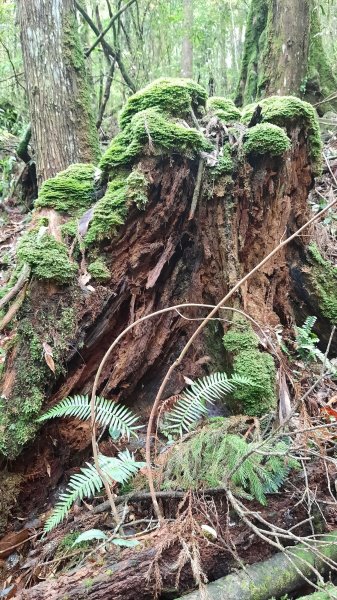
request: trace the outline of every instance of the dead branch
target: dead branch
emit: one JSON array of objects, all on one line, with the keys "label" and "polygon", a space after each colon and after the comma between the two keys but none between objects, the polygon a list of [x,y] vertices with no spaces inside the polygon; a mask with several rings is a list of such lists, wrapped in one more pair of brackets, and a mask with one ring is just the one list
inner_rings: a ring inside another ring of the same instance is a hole
[{"label": "dead branch", "polygon": [[0,301],[0,309],[1,309],[14,298],[23,287],[29,278],[31,270],[30,266],[26,263],[24,264],[18,279],[16,283],[5,295]]}]

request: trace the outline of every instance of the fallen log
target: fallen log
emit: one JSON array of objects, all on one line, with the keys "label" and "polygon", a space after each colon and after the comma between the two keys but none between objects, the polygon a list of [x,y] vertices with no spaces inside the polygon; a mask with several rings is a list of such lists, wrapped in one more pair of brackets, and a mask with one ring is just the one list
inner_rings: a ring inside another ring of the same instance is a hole
[{"label": "fallen log", "polygon": [[309,595],[303,596],[299,599],[302,600],[332,600],[337,599],[337,587],[336,587],[332,585],[325,586],[322,590]]},{"label": "fallen log", "polygon": [[[281,596],[298,590],[303,584],[305,579],[313,580],[315,576],[312,568],[317,570],[323,575],[329,571],[328,561],[337,561],[337,531],[321,537],[320,542],[325,541],[326,545],[319,544],[312,542],[313,551],[302,546],[287,548],[286,553],[278,553],[265,561],[251,565],[240,571],[229,575],[207,585],[207,590],[210,600],[270,600],[273,596],[277,598]],[[189,594],[182,596],[177,600],[200,600],[203,596],[198,590]],[[309,597],[319,600],[336,596],[329,596],[322,591]],[[323,558],[317,558],[314,550],[318,550],[327,559],[326,563]]]}]

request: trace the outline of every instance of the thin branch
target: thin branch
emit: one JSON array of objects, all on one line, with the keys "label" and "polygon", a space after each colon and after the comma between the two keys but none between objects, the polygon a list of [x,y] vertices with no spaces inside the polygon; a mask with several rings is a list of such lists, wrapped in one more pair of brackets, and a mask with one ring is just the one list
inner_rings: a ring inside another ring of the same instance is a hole
[{"label": "thin branch", "polygon": [[26,91],[25,88],[20,82],[18,78],[18,74],[16,72],[15,67],[10,54],[9,50],[1,38],[0,39],[0,43],[4,49],[7,55],[9,61],[11,65],[13,71],[13,75],[18,86],[19,86],[25,91]]},{"label": "thin branch", "polygon": [[[127,73],[126,68],[122,60],[120,52],[113,49],[111,45],[106,42],[104,38],[99,41],[100,42],[105,53],[113,58],[117,63],[123,78],[126,84],[132,92],[136,92],[136,85]],[[75,0],[75,6],[82,16],[87,23],[97,36],[101,33],[95,24],[90,17],[79,3]]]},{"label": "thin branch", "polygon": [[[94,43],[86,52],[86,56],[87,58],[96,47],[103,39],[106,34],[111,28],[113,24],[123,12],[137,0],[129,0],[129,2],[125,5],[112,17],[107,26],[98,36]],[[78,8],[78,6],[76,1],[76,5]]]}]

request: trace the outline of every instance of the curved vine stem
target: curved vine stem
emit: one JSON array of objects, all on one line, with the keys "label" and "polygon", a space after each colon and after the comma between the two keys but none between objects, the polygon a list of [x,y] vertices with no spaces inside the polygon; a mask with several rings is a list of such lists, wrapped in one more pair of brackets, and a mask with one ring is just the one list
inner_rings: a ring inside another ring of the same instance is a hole
[{"label": "curved vine stem", "polygon": [[[110,504],[112,512],[118,524],[118,515],[114,501],[111,492],[109,484],[101,470],[99,464],[97,441],[95,423],[95,411],[96,413],[95,403],[98,384],[100,376],[105,364],[111,353],[120,341],[132,328],[149,319],[162,314],[184,308],[214,308],[215,305],[192,303],[185,303],[164,308],[144,316],[140,318],[132,323],[120,333],[107,350],[98,368],[93,385],[90,404],[91,422],[91,439],[95,466],[104,484]],[[265,339],[268,341],[267,336],[258,322],[243,311],[232,307],[221,307],[221,310],[225,310],[238,313],[242,315],[253,323],[260,331]],[[277,353],[276,349],[273,348],[276,355]]]},{"label": "curved vine stem", "polygon": [[151,469],[151,434],[154,423],[155,415],[157,410],[167,383],[171,375],[175,369],[182,361],[195,339],[220,308],[231,298],[236,291],[277,253],[291,241],[297,237],[313,223],[319,219],[337,203],[337,198],[336,198],[310,219],[301,227],[297,231],[282,242],[273,250],[249,272],[237,282],[234,286],[211,311],[194,332],[186,344],[178,357],[172,364],[168,370],[162,382],[155,398],[149,418],[146,439],[146,452],[147,472],[149,487],[152,496],[152,500],[156,515],[160,523],[164,521],[156,496],[154,482]]}]

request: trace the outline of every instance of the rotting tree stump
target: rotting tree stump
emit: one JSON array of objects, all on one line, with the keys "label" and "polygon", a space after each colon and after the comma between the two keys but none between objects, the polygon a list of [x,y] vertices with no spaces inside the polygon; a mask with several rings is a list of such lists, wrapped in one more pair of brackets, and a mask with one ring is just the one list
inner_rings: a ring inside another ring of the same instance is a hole
[{"label": "rotting tree stump", "polygon": [[[187,156],[183,152],[173,151],[167,156],[153,152],[152,138],[134,164],[149,182],[145,210],[140,210],[133,204],[129,206],[127,216],[115,235],[96,244],[96,251],[104,254],[110,277],[104,284],[94,283],[94,290],[88,289],[83,279],[73,279],[68,286],[31,279],[26,299],[14,323],[14,329],[19,331],[19,343],[13,343],[8,350],[2,383],[5,413],[9,416],[2,433],[10,447],[11,435],[21,411],[17,392],[18,380],[23,391],[32,392],[32,402],[45,407],[64,397],[76,393],[90,393],[97,368],[109,345],[126,326],[145,315],[168,306],[190,302],[216,304],[238,280],[273,250],[284,237],[296,231],[309,217],[308,194],[314,182],[308,123],[292,119],[284,123],[290,142],[290,150],[274,158],[270,153],[246,156],[242,148],[243,124],[232,142],[233,167],[230,175],[212,175],[212,169],[206,170],[194,218],[189,218],[200,158]],[[131,407],[146,421],[156,392],[169,365],[173,362],[196,327],[195,319],[206,312],[187,308],[183,316],[176,311],[163,314],[135,327],[121,342],[106,363],[99,382],[98,393],[104,397],[119,400]],[[320,318],[322,342],[330,337],[330,323],[315,296],[310,294],[312,261],[306,249],[311,236],[308,230],[307,235],[296,239],[271,259],[232,299],[232,306],[243,309],[268,332],[279,324],[292,328],[304,302],[303,314],[310,314],[315,303]],[[49,423],[37,431],[24,431],[25,451],[17,458],[21,433],[16,431],[16,445],[8,455],[12,460],[11,469],[24,477],[18,507],[25,507],[25,514],[45,502],[62,478],[65,469],[78,466],[90,450],[90,426],[75,421],[73,425]],[[212,371],[224,369],[229,359],[222,346],[223,323],[211,323],[172,377],[165,391],[165,398],[179,393],[185,385],[184,376],[195,378]],[[59,364],[55,376],[40,357],[44,342],[57,345]],[[224,138],[226,131],[217,119],[215,126]],[[98,595],[91,598],[105,598],[103,579]],[[27,361],[31,369],[25,379],[24,365]],[[136,568],[134,589],[138,588],[139,573]],[[305,280],[306,296],[298,293]],[[76,261],[83,267],[83,257],[77,254]]]}]

